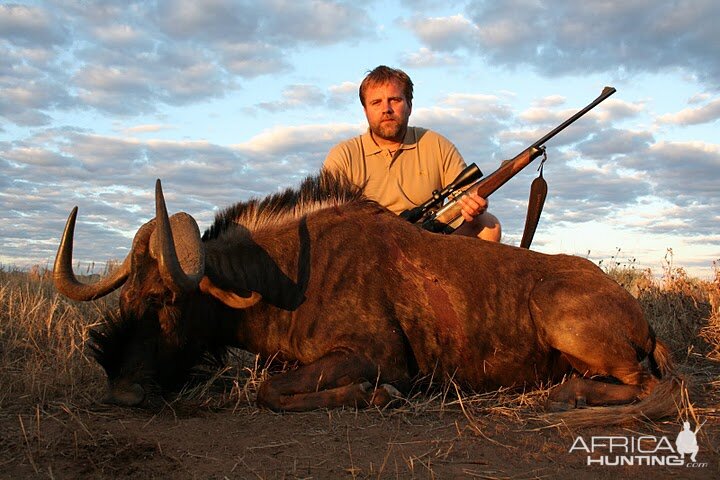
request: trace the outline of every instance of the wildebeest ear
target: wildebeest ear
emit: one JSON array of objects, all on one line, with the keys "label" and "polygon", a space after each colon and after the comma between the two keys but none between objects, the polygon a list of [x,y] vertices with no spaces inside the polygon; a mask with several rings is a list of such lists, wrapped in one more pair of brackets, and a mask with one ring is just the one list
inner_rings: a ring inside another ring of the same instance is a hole
[{"label": "wildebeest ear", "polygon": [[242,309],[251,307],[260,301],[262,297],[259,293],[247,290],[243,290],[239,292],[224,290],[217,286],[205,275],[200,282],[199,286],[201,291],[205,293],[213,296],[231,308]]}]

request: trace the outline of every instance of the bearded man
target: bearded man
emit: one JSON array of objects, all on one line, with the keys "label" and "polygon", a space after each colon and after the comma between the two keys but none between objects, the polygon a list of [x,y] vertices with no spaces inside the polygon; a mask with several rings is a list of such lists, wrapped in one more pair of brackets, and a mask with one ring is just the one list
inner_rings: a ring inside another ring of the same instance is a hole
[{"label": "bearded man", "polygon": [[[359,95],[368,123],[368,129],[365,133],[340,143],[331,149],[325,160],[323,168],[333,172],[341,172],[357,185],[364,186],[365,195],[397,214],[420,205],[431,197],[433,191],[443,189],[467,166],[456,147],[442,135],[427,129],[407,125],[412,109],[413,83],[407,74],[401,70],[380,65],[367,74],[360,86]],[[501,227],[498,219],[487,211],[487,201],[476,194],[472,193],[461,197],[462,214],[465,221],[455,232],[459,234],[474,236],[491,241],[501,241]]]}]

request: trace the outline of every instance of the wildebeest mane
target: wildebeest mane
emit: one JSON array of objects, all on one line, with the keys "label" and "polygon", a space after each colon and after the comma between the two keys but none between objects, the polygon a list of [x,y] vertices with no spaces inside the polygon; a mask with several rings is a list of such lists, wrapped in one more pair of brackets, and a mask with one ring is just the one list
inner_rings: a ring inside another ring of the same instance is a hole
[{"label": "wildebeest mane", "polygon": [[343,175],[322,171],[320,174],[308,177],[303,180],[298,188],[288,188],[284,191],[273,194],[263,199],[254,198],[244,202],[237,203],[227,208],[216,215],[213,225],[206,230],[203,236],[203,241],[214,239],[218,237],[224,232],[239,225],[250,231],[255,231],[265,227],[276,225],[321,209],[353,202],[369,201],[364,197],[362,188],[353,184]]}]

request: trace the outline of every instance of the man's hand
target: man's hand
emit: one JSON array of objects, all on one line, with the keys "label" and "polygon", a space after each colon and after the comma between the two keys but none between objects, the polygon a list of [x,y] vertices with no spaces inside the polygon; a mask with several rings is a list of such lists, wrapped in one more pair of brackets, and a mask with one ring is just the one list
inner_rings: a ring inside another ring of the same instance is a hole
[{"label": "man's hand", "polygon": [[473,220],[477,216],[483,213],[487,210],[488,203],[487,200],[481,197],[477,193],[473,192],[461,196],[458,201],[462,208],[461,212],[464,219],[469,222]]}]

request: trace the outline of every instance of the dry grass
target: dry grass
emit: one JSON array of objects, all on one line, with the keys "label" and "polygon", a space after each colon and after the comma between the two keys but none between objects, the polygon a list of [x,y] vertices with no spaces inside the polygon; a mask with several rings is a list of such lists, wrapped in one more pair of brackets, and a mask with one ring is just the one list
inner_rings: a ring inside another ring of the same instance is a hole
[{"label": "dry grass", "polygon": [[[16,439],[23,453],[0,453],[0,467],[20,461],[32,467],[37,475],[54,477],[54,473],[39,465],[42,452],[52,448],[73,451],[72,455],[81,456],[84,450],[95,452],[91,460],[103,472],[115,472],[102,467],[126,455],[151,455],[175,465],[176,459],[168,457],[157,444],[134,445],[98,432],[86,424],[88,415],[101,417],[107,414],[95,401],[102,396],[105,385],[104,373],[89,355],[86,346],[90,329],[101,321],[118,303],[115,293],[97,302],[74,303],[56,293],[44,269],[38,268],[28,273],[0,268],[0,417],[5,425],[12,422],[19,433]],[[678,418],[718,421],[720,417],[720,271],[716,266],[714,281],[702,281],[688,277],[683,269],[673,266],[669,255],[662,277],[656,280],[648,271],[635,269],[632,264],[612,263],[604,269],[639,299],[650,323],[672,350],[681,372],[692,384],[678,407]],[[463,392],[452,382],[441,384],[424,378],[406,399],[398,400],[393,407],[378,412],[378,422],[412,422],[416,418],[460,413],[468,422],[457,430],[468,431],[502,447],[502,440],[495,440],[490,422],[508,422],[527,432],[543,428],[538,422],[542,415],[548,389],[519,392],[505,389],[479,394]],[[166,407],[172,416],[182,416],[191,411],[222,411],[253,416],[257,413],[254,401],[258,385],[273,372],[269,365],[259,364],[257,357],[238,350],[231,352],[227,365],[217,370],[206,369]],[[66,445],[58,440],[45,440],[41,432],[49,424],[73,432]],[[98,453],[110,443],[116,456],[109,460]],[[426,458],[409,459],[408,469],[424,467]],[[383,464],[370,467],[383,472],[390,468],[387,456]],[[0,440],[0,451],[11,444],[13,439]],[[388,444],[388,454],[400,448],[399,444]],[[433,461],[443,461],[442,450],[438,449]],[[348,444],[351,470],[356,465]]]},{"label": "dry grass", "polygon": [[99,302],[79,304],[71,302],[56,293],[47,276],[38,276],[36,271],[29,273],[0,270],[0,410],[17,406],[20,398],[25,404],[42,405],[54,402],[74,403],[83,402],[97,395],[102,385],[102,378],[98,369],[88,367],[93,361],[86,356],[85,346],[90,328],[101,320],[103,312],[107,311],[114,298],[109,298]]}]

